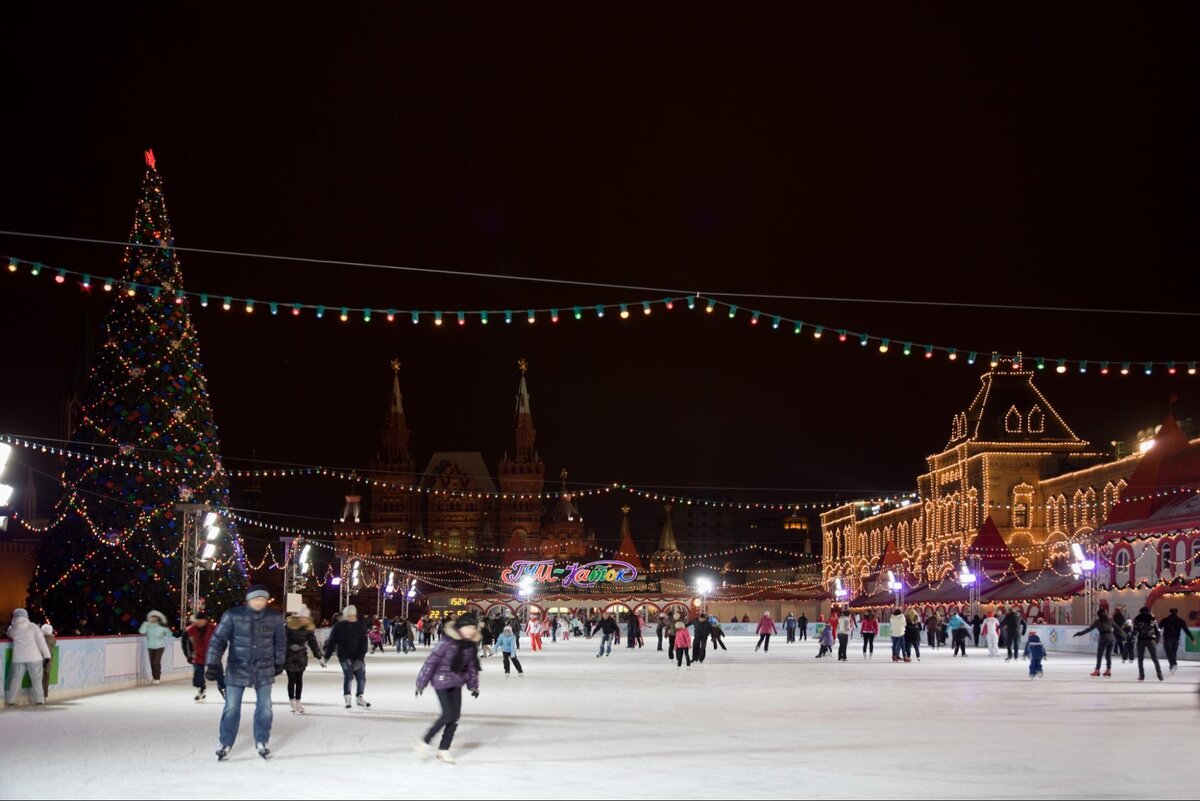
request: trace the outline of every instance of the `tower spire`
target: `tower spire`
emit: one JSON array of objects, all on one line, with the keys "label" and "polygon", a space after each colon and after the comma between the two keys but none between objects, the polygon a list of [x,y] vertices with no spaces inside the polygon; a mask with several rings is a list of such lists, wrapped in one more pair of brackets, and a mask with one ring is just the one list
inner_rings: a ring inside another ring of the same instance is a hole
[{"label": "tower spire", "polygon": [[398,379],[401,363],[399,359],[392,359],[390,363],[393,373],[393,385],[388,414],[382,433],[383,456],[382,461],[392,465],[398,465],[409,461],[409,448],[410,432],[407,427],[403,404],[403,399]]}]

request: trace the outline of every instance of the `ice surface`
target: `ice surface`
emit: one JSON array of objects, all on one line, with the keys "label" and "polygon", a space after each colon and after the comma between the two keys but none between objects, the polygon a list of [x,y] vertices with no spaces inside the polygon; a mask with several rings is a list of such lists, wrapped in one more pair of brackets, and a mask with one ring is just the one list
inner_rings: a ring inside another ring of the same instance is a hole
[{"label": "ice surface", "polygon": [[455,745],[459,765],[417,764],[410,747],[438,714],[435,696],[413,697],[413,680],[425,653],[368,657],[368,711],[343,709],[339,669],[312,664],[306,676],[304,717],[290,714],[283,681],[275,683],[273,758],[266,763],[252,751],[252,703],[244,707],[241,733],[228,762],[216,762],[219,695],[198,706],[186,681],[0,713],[0,797],[351,798],[713,798],[717,797],[1010,798],[1196,797],[1170,758],[1184,760],[1200,721],[1196,689],[1200,666],[1187,664],[1165,682],[1136,682],[1136,666],[1117,663],[1113,679],[1091,678],[1087,658],[1051,653],[1043,679],[1030,681],[1025,663],[1005,663],[973,648],[968,659],[953,659],[945,647],[920,663],[894,664],[884,647],[867,663],[853,642],[849,663],[814,659],[816,645],[772,642],[770,654],[754,653],[753,638],[728,638],[729,652],[711,653],[705,665],[680,671],[648,641],[645,650],[614,649],[611,657],[596,659],[597,640],[550,643],[541,654],[520,650],[526,678],[505,678],[499,658],[484,660],[481,699],[464,698],[464,714]]}]

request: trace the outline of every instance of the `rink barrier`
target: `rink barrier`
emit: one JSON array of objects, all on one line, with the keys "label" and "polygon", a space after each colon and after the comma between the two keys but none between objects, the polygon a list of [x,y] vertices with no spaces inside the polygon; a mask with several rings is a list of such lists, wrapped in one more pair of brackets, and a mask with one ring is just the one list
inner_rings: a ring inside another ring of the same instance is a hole
[{"label": "rink barrier", "polygon": [[[152,682],[146,638],[140,635],[96,637],[59,637],[54,648],[49,695],[53,701],[146,685]],[[183,681],[191,678],[192,668],[183,655],[181,639],[172,638],[164,648],[161,677],[164,682]],[[3,666],[4,687],[7,688],[11,670],[12,642],[0,640],[0,662]],[[18,697],[18,704],[31,703],[31,693],[23,692]],[[30,687],[27,675],[22,686]]]}]

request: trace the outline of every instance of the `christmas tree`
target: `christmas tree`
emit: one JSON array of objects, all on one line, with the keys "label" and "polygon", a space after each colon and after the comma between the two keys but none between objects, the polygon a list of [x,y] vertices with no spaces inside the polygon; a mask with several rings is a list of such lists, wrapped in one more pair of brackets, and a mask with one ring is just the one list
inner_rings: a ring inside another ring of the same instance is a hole
[{"label": "christmas tree", "polygon": [[[157,608],[173,620],[178,614],[185,513],[175,510],[181,500],[209,506],[218,513],[228,507],[228,487],[219,454],[219,441],[200,360],[198,339],[182,291],[182,275],[153,152],[147,151],[143,190],[124,257],[122,281],[103,287],[113,294],[94,365],[88,379],[80,421],[74,434],[75,448],[90,457],[69,462],[62,475],[63,493],[55,518],[62,521],[43,536],[29,602],[57,627],[67,629],[84,617],[93,633],[126,633],[136,629],[149,610]],[[231,521],[225,517],[217,554],[205,564],[200,593],[209,609],[221,611],[238,600],[247,578],[243,551]]]}]

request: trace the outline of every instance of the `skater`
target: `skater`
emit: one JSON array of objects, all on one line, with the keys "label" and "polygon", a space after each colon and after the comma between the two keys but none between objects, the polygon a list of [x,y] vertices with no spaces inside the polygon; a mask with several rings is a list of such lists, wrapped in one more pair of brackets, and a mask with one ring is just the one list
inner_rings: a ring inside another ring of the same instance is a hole
[{"label": "skater", "polygon": [[531,616],[527,624],[527,632],[530,636],[530,646],[532,651],[536,652],[542,650],[542,634],[545,629],[544,624],[538,616]]},{"label": "skater", "polygon": [[502,654],[504,671],[506,676],[510,675],[510,662],[516,669],[519,676],[523,676],[523,670],[518,658],[516,656],[515,642],[511,628],[506,626],[501,634],[496,641],[496,649]]},{"label": "skater", "polygon": [[[206,658],[216,626],[211,622],[207,613],[201,611],[193,614],[190,625],[186,628],[182,645],[186,659],[193,667],[193,685],[197,690],[194,700],[198,703],[206,701]],[[218,663],[218,677],[215,682],[223,699],[227,695],[223,672]]]},{"label": "skater", "polygon": [[1031,631],[1026,643],[1024,651],[1024,657],[1030,659],[1029,674],[1031,679],[1039,677],[1043,675],[1042,663],[1046,656],[1046,651],[1036,631]]},{"label": "skater", "polygon": [[5,693],[5,701],[8,706],[15,706],[25,675],[29,676],[33,698],[35,705],[42,705],[46,702],[43,690],[43,670],[46,662],[52,655],[42,630],[30,621],[28,613],[24,608],[14,608],[12,615],[12,620],[6,634],[12,641],[12,662],[9,680]]},{"label": "skater", "polygon": [[43,698],[48,699],[48,694],[53,657],[54,650],[57,643],[52,624],[46,623],[41,626],[41,631],[52,656],[43,660],[43,669],[42,680]]},{"label": "skater", "polygon": [[727,651],[728,650],[724,643],[724,633],[720,623],[714,616],[710,621],[711,634],[714,652],[718,649]]},{"label": "skater", "polygon": [[863,641],[863,654],[865,659],[869,659],[873,658],[873,643],[875,638],[879,631],[879,622],[875,615],[874,611],[868,611],[862,619],[860,630],[861,630]]},{"label": "skater", "polygon": [[708,641],[712,634],[712,627],[706,616],[700,615],[696,620],[693,627],[692,644],[693,651],[692,656],[692,662],[701,664],[705,661],[707,645]]},{"label": "skater", "polygon": [[1178,666],[1176,656],[1180,642],[1180,634],[1185,634],[1191,642],[1196,642],[1187,625],[1178,615],[1178,609],[1171,608],[1167,617],[1160,622],[1160,626],[1163,636],[1163,644],[1169,667],[1169,671],[1173,676],[1176,672]]},{"label": "skater", "polygon": [[479,629],[481,637],[480,649],[482,658],[490,658],[493,654],[492,647],[496,639],[490,627],[486,625],[481,625]]},{"label": "skater", "polygon": [[1114,627],[1114,635],[1116,639],[1116,649],[1120,654],[1123,664],[1130,660],[1126,652],[1127,646],[1126,627],[1127,619],[1123,607],[1118,606],[1112,616]]},{"label": "skater", "polygon": [[834,627],[827,623],[822,628],[819,637],[819,651],[816,658],[821,658],[833,653],[833,635]]},{"label": "skater", "polygon": [[907,620],[900,609],[895,608],[890,618],[890,626],[892,650],[892,662],[900,662],[905,656],[904,641],[905,643],[905,631],[907,624]]},{"label": "skater", "polygon": [[838,618],[837,625],[838,653],[838,661],[847,661],[847,649],[849,640],[855,627],[855,623],[853,615],[847,610]]},{"label": "skater", "polygon": [[414,746],[419,759],[426,758],[433,738],[441,730],[441,737],[436,757],[438,761],[447,764],[456,764],[450,749],[461,713],[462,693],[464,685],[475,699],[479,697],[479,666],[476,644],[480,637],[477,618],[469,613],[443,626],[444,638],[426,660],[417,677],[415,694],[419,697],[427,686],[432,685],[437,695],[442,713],[422,739]]},{"label": "skater", "polygon": [[1157,652],[1157,645],[1160,638],[1160,632],[1156,621],[1150,612],[1148,607],[1142,607],[1133,620],[1133,631],[1136,638],[1138,668],[1139,672],[1139,681],[1144,681],[1144,656],[1148,651],[1158,678],[1161,682],[1164,678]]},{"label": "skater", "polygon": [[937,619],[935,615],[927,615],[924,620],[924,624],[926,635],[927,644],[930,649],[936,649],[937,644],[936,640],[937,634]]},{"label": "skater", "polygon": [[228,647],[229,655],[225,671],[226,695],[219,728],[219,744],[216,754],[219,760],[224,760],[234,744],[239,729],[243,695],[246,688],[254,688],[256,695],[253,729],[257,753],[265,759],[270,755],[269,743],[272,723],[271,690],[275,678],[285,670],[287,637],[283,618],[277,611],[267,608],[270,592],[264,585],[252,585],[245,593],[246,604],[235,607],[224,613],[210,642],[205,659],[207,679],[214,681],[218,679],[222,657]]},{"label": "skater", "polygon": [[982,619],[976,611],[970,622],[973,637],[974,647],[978,648],[979,645],[982,627]]},{"label": "skater", "polygon": [[513,617],[506,621],[506,624],[510,625],[512,629],[514,638],[514,642],[517,650],[520,650],[520,636],[522,632],[522,628],[518,617]]},{"label": "skater", "polygon": [[359,708],[367,709],[371,706],[364,698],[366,678],[365,665],[365,657],[367,653],[367,623],[358,619],[356,606],[349,605],[342,611],[342,619],[333,627],[324,644],[323,661],[328,662],[335,651],[343,673],[343,695],[346,710],[351,708],[350,682],[353,677],[356,685],[355,702]]},{"label": "skater", "polygon": [[306,714],[302,703],[303,677],[308,665],[308,654],[310,650],[323,669],[326,665],[315,636],[315,628],[309,609],[302,605],[293,616],[286,620],[286,629],[287,651],[285,662],[289,703],[293,714]]},{"label": "skater", "polygon": [[956,611],[950,618],[947,625],[952,637],[953,647],[953,656],[957,656],[961,653],[963,657],[967,657],[967,636],[970,630],[969,624]]},{"label": "skater", "polygon": [[370,653],[383,652],[383,632],[379,621],[375,621],[368,633],[368,640],[370,644]]},{"label": "skater", "polygon": [[995,618],[994,612],[989,612],[987,616],[982,622],[981,628],[988,649],[989,657],[994,658],[998,653],[1000,621]]},{"label": "skater", "polygon": [[1019,658],[1020,652],[1020,631],[1022,623],[1020,616],[1014,609],[1009,609],[1002,622],[1006,647],[1006,662]]},{"label": "skater", "polygon": [[675,623],[680,620],[678,612],[674,612],[666,625],[665,634],[668,646],[668,661],[675,661]]},{"label": "skater", "polygon": [[904,661],[909,662],[914,656],[919,663],[920,661],[921,625],[917,612],[913,609],[909,609],[906,614],[905,639],[905,652]]},{"label": "skater", "polygon": [[142,623],[138,632],[146,637],[146,644],[151,670],[153,684],[157,685],[161,683],[161,664],[167,638],[171,636],[171,632],[167,625],[165,616],[156,610],[152,610],[147,615],[146,621]]},{"label": "skater", "polygon": [[690,670],[692,660],[689,652],[692,644],[691,638],[683,621],[678,619],[675,623],[674,642],[675,640],[675,652],[677,664],[677,669],[681,668],[685,659],[687,660],[687,666]]},{"label": "skater", "polygon": [[632,649],[636,647],[637,643],[641,636],[641,623],[640,619],[636,613],[630,613],[627,631],[627,648]]},{"label": "skater", "polygon": [[663,645],[664,635],[667,631],[667,619],[665,613],[659,613],[656,632],[658,643],[657,648],[658,652],[663,650]]},{"label": "skater", "polygon": [[794,643],[796,640],[796,634],[797,622],[793,614],[789,612],[785,619],[784,624],[786,636],[786,643]]},{"label": "skater", "polygon": [[[765,652],[769,652],[769,643],[771,635],[778,633],[769,611],[764,611],[757,626],[756,632],[760,635],[755,649],[756,653],[761,647]],[[748,622],[748,616],[746,622]]]},{"label": "skater", "polygon": [[619,631],[618,624],[611,614],[605,614],[599,623],[598,630],[603,633],[597,658],[601,656],[611,656],[611,653],[613,640]]},{"label": "skater", "polygon": [[799,640],[803,641],[807,639],[807,630],[809,621],[805,614],[802,612],[798,620],[798,628]]},{"label": "skater", "polygon": [[1072,636],[1079,637],[1095,630],[1098,635],[1096,661],[1096,667],[1090,676],[1097,677],[1101,675],[1100,669],[1102,660],[1106,660],[1106,669],[1102,676],[1111,677],[1112,654],[1116,640],[1114,622],[1110,619],[1106,608],[1100,607],[1097,611],[1096,620],[1089,626]]}]

